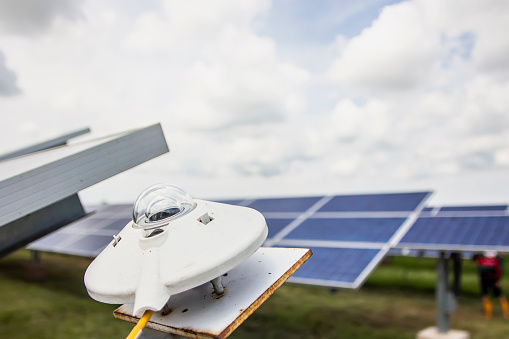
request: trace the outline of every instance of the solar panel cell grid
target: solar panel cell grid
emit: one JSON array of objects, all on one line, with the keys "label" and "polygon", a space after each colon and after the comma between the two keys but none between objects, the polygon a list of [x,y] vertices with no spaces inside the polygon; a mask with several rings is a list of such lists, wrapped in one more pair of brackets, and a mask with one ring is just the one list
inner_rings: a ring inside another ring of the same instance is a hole
[{"label": "solar panel cell grid", "polygon": [[310,278],[319,280],[338,281],[353,283],[366,267],[375,257],[381,250],[365,249],[325,248],[319,248],[311,248],[313,252],[313,256],[294,273],[293,277],[298,278]]},{"label": "solar panel cell grid", "polygon": [[266,219],[268,230],[268,234],[267,239],[271,239],[272,238],[291,222],[294,220],[292,219]]},{"label": "solar panel cell grid", "polygon": [[398,229],[406,219],[402,218],[341,218],[339,219],[308,219],[284,238],[289,239],[300,239],[323,240],[363,242],[377,242],[384,243],[388,241]]},{"label": "solar panel cell grid", "polygon": [[427,191],[422,193],[412,193],[390,194],[358,195],[354,195],[336,196],[318,211],[331,212],[366,212],[389,211],[413,211],[429,193]]},{"label": "solar panel cell grid", "polygon": [[65,227],[66,232],[74,230],[81,231],[91,231],[102,227],[106,225],[112,221],[110,218],[106,218],[96,214],[80,219],[77,221],[72,223]]},{"label": "solar panel cell grid", "polygon": [[503,246],[509,244],[509,217],[499,217],[423,217],[419,218],[409,231],[402,239],[399,246],[403,246],[411,244],[432,244],[437,245],[441,244],[462,245],[469,245],[478,246],[482,245]]},{"label": "solar panel cell grid", "polygon": [[67,246],[63,249],[65,251],[66,249],[71,250],[68,252],[72,252],[72,250],[83,251],[87,253],[91,252],[95,253],[98,252],[108,245],[113,239],[111,236],[93,235],[89,235],[79,239],[79,240],[72,243]]},{"label": "solar panel cell grid", "polygon": [[252,202],[248,207],[255,209],[263,213],[264,212],[305,212],[323,197],[308,197],[306,198],[285,198],[277,199],[279,198],[267,199],[259,199]]},{"label": "solar panel cell grid", "polygon": [[63,242],[68,239],[69,236],[65,234],[59,233],[55,233],[57,234],[50,234],[37,240],[37,245],[40,250],[47,249],[52,249],[57,247]]},{"label": "solar panel cell grid", "polygon": [[[225,203],[245,206],[259,210],[266,217],[269,243],[275,246],[281,245],[293,247],[297,244],[312,248],[315,255],[294,274],[295,279],[307,283],[325,284],[330,286],[357,287],[376,265],[388,248],[387,243],[405,223],[428,193],[406,193],[402,194],[384,194],[328,197],[315,197],[249,200],[237,200],[221,201]],[[118,233],[130,220],[131,205],[98,206],[98,211],[52,235],[60,240],[48,244],[60,243],[52,249],[64,253],[94,256],[112,241],[111,235]]]}]

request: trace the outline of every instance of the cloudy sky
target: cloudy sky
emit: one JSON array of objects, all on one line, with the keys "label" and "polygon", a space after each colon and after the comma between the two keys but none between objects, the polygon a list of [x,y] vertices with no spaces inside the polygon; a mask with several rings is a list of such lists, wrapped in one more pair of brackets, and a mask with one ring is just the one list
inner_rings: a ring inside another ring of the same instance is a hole
[{"label": "cloudy sky", "polygon": [[428,189],[436,191],[431,201],[437,204],[509,202],[509,4],[506,0],[314,1],[297,0],[133,1],[0,0],[0,113],[3,129],[0,138],[0,153],[88,126],[96,137],[161,121],[172,152],[82,192],[84,202],[132,202],[143,188],[158,181],[177,184],[198,198],[255,197],[405,191]]}]

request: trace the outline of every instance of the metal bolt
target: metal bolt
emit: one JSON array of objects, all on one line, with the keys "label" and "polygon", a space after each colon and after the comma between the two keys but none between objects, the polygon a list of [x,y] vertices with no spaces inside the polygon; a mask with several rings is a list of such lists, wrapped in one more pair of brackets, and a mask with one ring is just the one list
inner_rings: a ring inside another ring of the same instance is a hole
[{"label": "metal bolt", "polygon": [[214,292],[218,295],[219,295],[223,294],[225,290],[223,285],[222,282],[221,276],[220,276],[216,278],[212,280],[211,279],[212,286],[213,284]]}]

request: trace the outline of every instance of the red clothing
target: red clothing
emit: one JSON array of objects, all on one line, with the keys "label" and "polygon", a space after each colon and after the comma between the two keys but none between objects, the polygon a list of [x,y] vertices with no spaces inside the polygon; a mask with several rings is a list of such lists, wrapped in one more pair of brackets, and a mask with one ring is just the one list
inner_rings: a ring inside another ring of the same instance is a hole
[{"label": "red clothing", "polygon": [[479,273],[483,276],[489,278],[497,280],[501,279],[502,273],[502,261],[499,256],[493,257],[488,257],[479,255],[474,258],[478,266]]}]

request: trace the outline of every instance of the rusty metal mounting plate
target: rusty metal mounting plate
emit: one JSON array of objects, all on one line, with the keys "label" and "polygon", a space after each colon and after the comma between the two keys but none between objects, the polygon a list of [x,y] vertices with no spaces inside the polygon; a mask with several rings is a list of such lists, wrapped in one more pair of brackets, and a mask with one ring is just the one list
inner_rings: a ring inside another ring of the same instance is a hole
[{"label": "rusty metal mounting plate", "polygon": [[[262,247],[248,259],[222,277],[225,293],[220,296],[214,294],[212,284],[208,283],[172,296],[168,304],[172,312],[164,317],[160,312],[154,313],[146,327],[159,331],[191,338],[226,338],[244,321],[312,255],[311,250],[299,248],[266,248]],[[133,316],[133,304],[126,304],[114,311],[114,316],[119,319],[135,323],[140,319]]]}]

